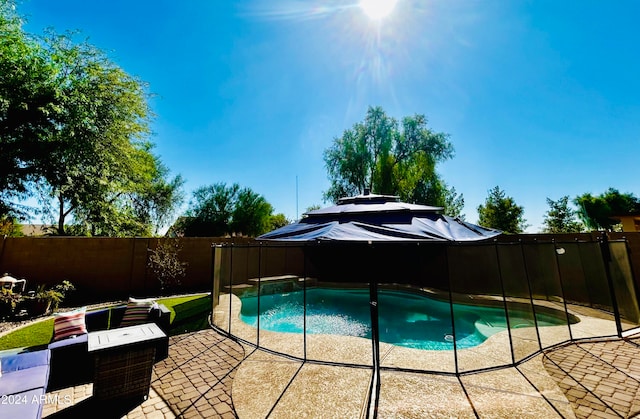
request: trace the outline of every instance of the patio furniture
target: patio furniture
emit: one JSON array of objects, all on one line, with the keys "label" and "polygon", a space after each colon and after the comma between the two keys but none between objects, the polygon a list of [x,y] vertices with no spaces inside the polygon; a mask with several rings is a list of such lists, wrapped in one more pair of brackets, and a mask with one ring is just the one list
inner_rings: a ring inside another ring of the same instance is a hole
[{"label": "patio furniture", "polygon": [[41,418],[43,405],[46,401],[45,396],[49,374],[50,351],[46,349],[30,352],[21,350],[0,351],[0,418]]},{"label": "patio furniture", "polygon": [[[48,386],[53,390],[89,383],[94,379],[94,368],[93,359],[88,352],[88,334],[82,334],[77,336],[53,342],[47,346],[51,351],[51,369]],[[126,305],[87,312],[85,316],[86,329],[90,333],[105,330],[115,329],[119,327],[126,309]],[[170,311],[160,303],[157,308],[151,309],[147,321],[155,323],[163,332],[168,333],[170,318]],[[164,341],[156,341],[155,362],[168,357],[168,339]]]},{"label": "patio furniture", "polygon": [[148,397],[151,380],[152,369],[158,343],[168,342],[168,336],[154,323],[145,324],[89,333],[88,338],[88,352],[93,357],[94,363],[93,397],[99,401],[111,400],[138,399],[144,400]]},{"label": "patio furniture", "polygon": [[17,279],[13,277],[6,273],[0,278],[0,287],[6,289],[10,290],[15,293],[20,293],[24,292],[26,285],[26,279]]}]

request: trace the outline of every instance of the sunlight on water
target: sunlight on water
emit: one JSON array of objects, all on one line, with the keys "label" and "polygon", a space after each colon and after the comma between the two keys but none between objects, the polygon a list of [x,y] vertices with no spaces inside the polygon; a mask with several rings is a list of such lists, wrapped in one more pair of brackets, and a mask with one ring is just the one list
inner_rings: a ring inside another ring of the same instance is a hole
[{"label": "sunlight on water", "polygon": [[[307,333],[318,334],[333,334],[351,336],[367,337],[370,333],[370,327],[368,323],[348,314],[332,313],[320,310],[308,309],[306,320]],[[303,305],[296,303],[288,302],[264,311],[260,316],[260,327],[264,329],[292,333],[302,333],[304,329],[304,314]],[[257,318],[255,315],[252,321],[248,322],[253,326],[257,326]],[[247,322],[248,318],[243,317],[243,321]]]},{"label": "sunlight on water", "polygon": [[[306,325],[306,333],[352,336],[371,338],[371,316],[368,290],[312,288],[307,290],[306,301],[306,322],[305,326],[304,296],[301,290],[281,294],[261,295],[260,300],[260,312],[258,316],[258,297],[242,297],[241,321],[264,330],[288,333],[303,333]],[[450,303],[415,294],[381,290],[378,296],[378,317],[380,341],[410,348],[436,350],[454,350],[454,337]],[[455,346],[459,349],[477,346],[493,334],[506,330],[506,318],[499,308],[484,307],[454,304],[455,332]],[[511,328],[535,327],[533,320],[526,317],[526,313],[521,313],[522,317],[510,311]],[[558,320],[548,316],[538,316],[538,326],[558,324]]]}]

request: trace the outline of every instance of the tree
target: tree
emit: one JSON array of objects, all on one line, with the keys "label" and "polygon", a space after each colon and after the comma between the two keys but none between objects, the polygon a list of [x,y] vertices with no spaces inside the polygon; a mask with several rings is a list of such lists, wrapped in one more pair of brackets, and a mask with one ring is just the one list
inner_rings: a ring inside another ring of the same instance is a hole
[{"label": "tree", "polygon": [[[57,234],[121,235],[149,235],[165,224],[181,201],[183,180],[178,176],[171,179],[168,170],[152,152],[153,144],[148,140],[151,114],[147,102],[146,84],[125,72],[108,59],[104,53],[87,43],[75,43],[70,35],[49,34],[41,38],[29,36],[22,31],[21,21],[13,11],[13,1],[4,1],[0,5],[0,213],[25,218],[28,212],[14,202],[37,193],[41,206],[39,213],[57,224]],[[73,229],[67,225],[72,219]]]},{"label": "tree", "polygon": [[224,183],[218,183],[198,188],[193,193],[193,197],[185,214],[177,228],[184,236],[217,237],[232,233],[239,233],[251,236],[256,236],[271,230],[271,225],[273,208],[262,196],[254,192],[249,188],[241,188],[237,183],[229,186]]},{"label": "tree", "polygon": [[14,1],[0,1],[0,215],[17,216],[22,219],[27,219],[27,210],[15,202],[30,196],[30,183],[39,175],[37,162],[51,150],[47,135],[55,125],[56,117],[61,110],[52,67],[46,50],[33,38],[26,35],[22,30],[20,18],[16,15]]},{"label": "tree", "polygon": [[285,226],[292,223],[291,222],[285,215],[281,213],[279,213],[270,216],[269,225],[269,227],[267,231],[271,231]]},{"label": "tree", "polygon": [[144,163],[139,173],[130,173],[135,180],[131,183],[131,188],[119,190],[104,199],[90,202],[85,206],[75,209],[74,213],[75,231],[65,225],[65,233],[72,234],[114,236],[140,236],[157,235],[160,229],[171,221],[175,211],[184,200],[182,189],[184,181],[179,175],[168,181],[169,170],[153,154],[143,154],[148,162]]},{"label": "tree", "polygon": [[445,184],[443,184],[444,204],[442,205],[445,209],[445,213],[450,216],[465,220],[465,215],[461,213],[464,208],[464,199],[462,195],[457,193],[454,187],[448,189]]},{"label": "tree", "polygon": [[404,201],[413,203],[444,206],[446,213],[459,211],[460,206],[456,207],[462,198],[457,196],[454,189],[449,190],[435,170],[438,163],[453,157],[453,148],[445,133],[435,133],[428,128],[426,118],[422,115],[416,115],[403,118],[400,126],[397,120],[386,115],[380,107],[370,107],[364,121],[356,124],[350,129],[345,130],[342,136],[334,139],[333,145],[324,152],[324,158],[331,186],[324,194],[325,201],[337,202],[340,197],[356,195],[367,189],[376,194],[397,195]]},{"label": "tree", "polygon": [[524,208],[517,205],[512,197],[507,197],[504,191],[497,186],[488,191],[488,196],[484,204],[477,207],[479,217],[478,224],[513,234],[522,233],[527,227],[526,221],[523,217],[524,213]]},{"label": "tree", "polygon": [[578,208],[577,215],[590,230],[607,230],[612,231],[619,222],[611,217],[617,215],[621,215],[640,212],[640,200],[631,193],[620,193],[616,188],[609,188],[603,193],[597,196],[586,193],[575,198],[574,203]]},{"label": "tree", "polygon": [[20,225],[18,223],[16,218],[8,215],[2,215],[0,218],[0,236],[19,237],[23,236]]},{"label": "tree", "polygon": [[55,129],[50,130],[48,140],[54,147],[39,163],[43,171],[39,187],[43,204],[53,197],[52,204],[44,209],[55,209],[58,234],[65,234],[65,220],[73,214],[76,222],[87,224],[90,235],[150,235],[148,220],[138,218],[133,203],[133,195],[144,196],[158,179],[162,170],[158,165],[158,159],[151,154],[152,144],[148,141],[150,112],[146,100],[145,85],[109,61],[103,53],[87,43],[75,44],[69,36],[50,35],[44,40],[56,72],[56,83],[63,111],[57,116]]},{"label": "tree", "polygon": [[179,174],[168,181],[169,169],[158,161],[156,165],[157,170],[150,184],[143,191],[136,203],[136,209],[138,216],[146,220],[148,224],[155,226],[154,234],[158,234],[160,229],[167,226],[173,220],[175,213],[184,200],[183,188],[185,181]]},{"label": "tree", "polygon": [[230,187],[223,183],[217,183],[213,185],[200,187],[193,192],[193,196],[182,222],[178,229],[182,231],[184,236],[191,237],[195,236],[210,237],[222,236],[230,232],[229,228],[234,205],[234,200],[239,190],[239,185],[235,184]]},{"label": "tree", "polygon": [[305,218],[306,216],[305,214],[309,212],[321,209],[321,205],[317,204],[313,204],[313,205],[308,206],[302,215],[302,218]]},{"label": "tree", "polygon": [[550,208],[545,214],[543,223],[544,227],[543,232],[552,234],[557,233],[574,233],[581,232],[583,228],[582,224],[576,220],[576,212],[569,207],[569,196],[564,196],[559,199],[560,200],[554,201],[548,198],[546,200]]},{"label": "tree", "polygon": [[254,237],[266,232],[270,229],[271,216],[274,208],[268,203],[264,197],[254,192],[248,188],[242,188],[237,194],[232,215],[232,219],[230,225],[232,231]]}]

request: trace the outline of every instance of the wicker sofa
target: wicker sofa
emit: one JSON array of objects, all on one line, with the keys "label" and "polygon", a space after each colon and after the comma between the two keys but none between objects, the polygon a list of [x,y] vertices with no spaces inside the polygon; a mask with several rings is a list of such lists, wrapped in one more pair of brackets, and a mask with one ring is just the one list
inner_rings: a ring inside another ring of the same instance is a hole
[{"label": "wicker sofa", "polygon": [[[93,378],[93,361],[88,352],[88,334],[84,334],[52,342],[47,346],[51,354],[50,358],[50,370],[47,390],[50,391],[91,382]],[[125,305],[87,312],[85,316],[86,327],[88,332],[112,329],[119,327],[126,309]],[[160,304],[149,312],[148,322],[155,323],[168,335],[170,319],[170,312],[164,305]],[[157,344],[155,362],[168,357],[168,337]]]}]

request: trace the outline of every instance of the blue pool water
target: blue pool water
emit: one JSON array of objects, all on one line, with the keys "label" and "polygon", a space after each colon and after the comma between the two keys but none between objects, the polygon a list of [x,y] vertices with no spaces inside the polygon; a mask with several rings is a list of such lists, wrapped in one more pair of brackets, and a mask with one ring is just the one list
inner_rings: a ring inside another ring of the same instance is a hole
[{"label": "blue pool water", "polygon": [[[410,348],[437,350],[450,350],[454,348],[450,303],[407,292],[380,290],[378,300],[378,312],[380,332],[380,341]],[[306,333],[343,335],[371,338],[369,292],[366,288],[356,290],[324,288],[309,288],[306,294]],[[260,319],[260,329],[288,333],[302,333],[304,328],[304,317],[303,290],[281,294],[265,295],[260,296],[260,313],[258,313],[258,297],[242,297],[241,321],[257,328]],[[457,348],[467,348],[479,345],[491,335],[506,329],[507,323],[503,309],[499,308],[454,304],[455,331]],[[525,311],[515,312],[509,311],[509,320],[512,328],[535,326],[532,313]],[[566,318],[537,314],[538,326],[566,324]]]}]

